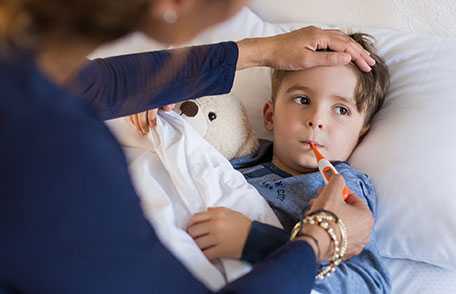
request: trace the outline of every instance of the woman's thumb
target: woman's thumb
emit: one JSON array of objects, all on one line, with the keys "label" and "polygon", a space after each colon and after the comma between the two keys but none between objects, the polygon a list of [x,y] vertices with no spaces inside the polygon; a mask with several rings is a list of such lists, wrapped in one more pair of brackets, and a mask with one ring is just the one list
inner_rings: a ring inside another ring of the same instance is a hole
[{"label": "woman's thumb", "polygon": [[345,186],[345,182],[343,177],[341,175],[337,174],[333,175],[325,188],[325,192],[323,193],[322,198],[327,199],[331,198],[332,197],[338,197],[341,199],[343,199],[342,193]]}]

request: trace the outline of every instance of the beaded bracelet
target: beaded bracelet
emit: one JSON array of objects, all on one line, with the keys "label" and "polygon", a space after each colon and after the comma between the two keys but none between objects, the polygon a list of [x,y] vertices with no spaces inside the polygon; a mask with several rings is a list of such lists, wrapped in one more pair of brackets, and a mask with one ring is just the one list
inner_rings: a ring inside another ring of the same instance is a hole
[{"label": "beaded bracelet", "polygon": [[[302,220],[296,224],[291,233],[291,240],[293,240],[297,237],[303,236],[302,229],[303,224],[314,224],[320,226],[327,233],[330,238],[333,249],[333,253],[329,260],[329,264],[321,268],[316,278],[321,280],[327,277],[334,272],[336,268],[342,261],[348,246],[346,228],[343,222],[333,213],[325,210],[320,210],[311,213]],[[340,235],[340,239],[339,241],[333,228],[329,225],[328,221],[336,224],[339,230]],[[320,249],[318,246],[318,252]]]},{"label": "beaded bracelet", "polygon": [[308,216],[321,215],[322,215],[326,217],[328,221],[335,222],[338,227],[341,238],[341,246],[340,250],[344,253],[341,257],[341,259],[346,252],[348,245],[347,230],[345,224],[333,213],[327,210],[321,209],[318,210],[309,214]]}]

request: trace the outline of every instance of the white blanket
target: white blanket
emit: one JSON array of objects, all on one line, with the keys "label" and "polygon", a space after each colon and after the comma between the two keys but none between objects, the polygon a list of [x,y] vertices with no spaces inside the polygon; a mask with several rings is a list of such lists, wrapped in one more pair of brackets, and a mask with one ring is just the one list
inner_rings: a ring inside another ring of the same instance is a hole
[{"label": "white blanket", "polygon": [[132,178],[141,200],[145,216],[151,223],[162,241],[183,263],[191,272],[211,289],[216,290],[224,286],[227,281],[231,281],[248,272],[251,268],[248,264],[235,260],[222,260],[214,264],[208,261],[191,237],[185,231],[191,216],[196,213],[204,211],[209,207],[228,207],[247,215],[252,219],[280,227],[279,221],[269,206],[256,189],[249,185],[241,174],[232,168],[229,162],[175,112],[160,112],[157,121],[157,127],[142,139],[124,118],[108,122],[111,129],[117,136],[123,146],[127,156]]}]

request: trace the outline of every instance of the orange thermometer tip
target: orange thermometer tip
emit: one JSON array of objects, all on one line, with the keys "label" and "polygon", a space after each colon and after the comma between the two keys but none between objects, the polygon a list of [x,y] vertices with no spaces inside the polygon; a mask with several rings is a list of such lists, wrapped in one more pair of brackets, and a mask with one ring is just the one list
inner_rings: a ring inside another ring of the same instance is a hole
[{"label": "orange thermometer tip", "polygon": [[317,162],[323,159],[324,159],[324,157],[320,152],[317,147],[315,143],[312,142],[311,141],[310,146],[316,157],[317,161]]}]

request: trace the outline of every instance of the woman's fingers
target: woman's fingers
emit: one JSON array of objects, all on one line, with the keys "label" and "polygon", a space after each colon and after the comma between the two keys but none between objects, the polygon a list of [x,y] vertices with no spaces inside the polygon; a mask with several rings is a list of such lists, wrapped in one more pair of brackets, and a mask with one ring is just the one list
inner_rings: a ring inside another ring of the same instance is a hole
[{"label": "woman's fingers", "polygon": [[161,109],[165,111],[170,111],[174,109],[175,108],[175,104],[170,104],[163,106]]},{"label": "woman's fingers", "polygon": [[[343,197],[342,195],[345,184],[344,178],[340,175],[333,175],[327,185],[322,189],[318,197],[314,199],[314,204],[314,208],[318,209],[321,208],[330,208],[324,206],[333,206],[333,203],[343,202]],[[316,208],[315,206],[320,206]]]},{"label": "woman's fingers", "polygon": [[143,136],[145,135],[141,127],[139,120],[139,116],[138,114],[134,114],[129,117],[132,124],[136,129],[139,133],[139,134]]},{"label": "woman's fingers", "polygon": [[361,46],[348,36],[333,35],[332,37],[328,38],[327,46],[329,47],[324,49],[330,49],[335,51],[348,53],[359,68],[364,71],[371,71],[371,66],[375,65],[375,61],[370,55],[368,51],[361,47]]},{"label": "woman's fingers", "polygon": [[147,113],[147,117],[148,127],[150,128],[154,128],[156,125],[156,121],[157,109],[152,109],[145,112]]},{"label": "woman's fingers", "polygon": [[[152,109],[147,111],[146,112],[147,130],[146,134],[148,132],[150,128],[154,128],[156,125],[156,118],[158,110],[159,109]],[[169,112],[167,111],[171,111],[175,108],[175,104],[171,104],[163,106],[160,109]]]},{"label": "woman's fingers", "polygon": [[147,113],[148,113],[147,111],[139,114],[138,115],[138,120],[140,128],[144,136],[145,135],[149,132],[149,126]]}]

